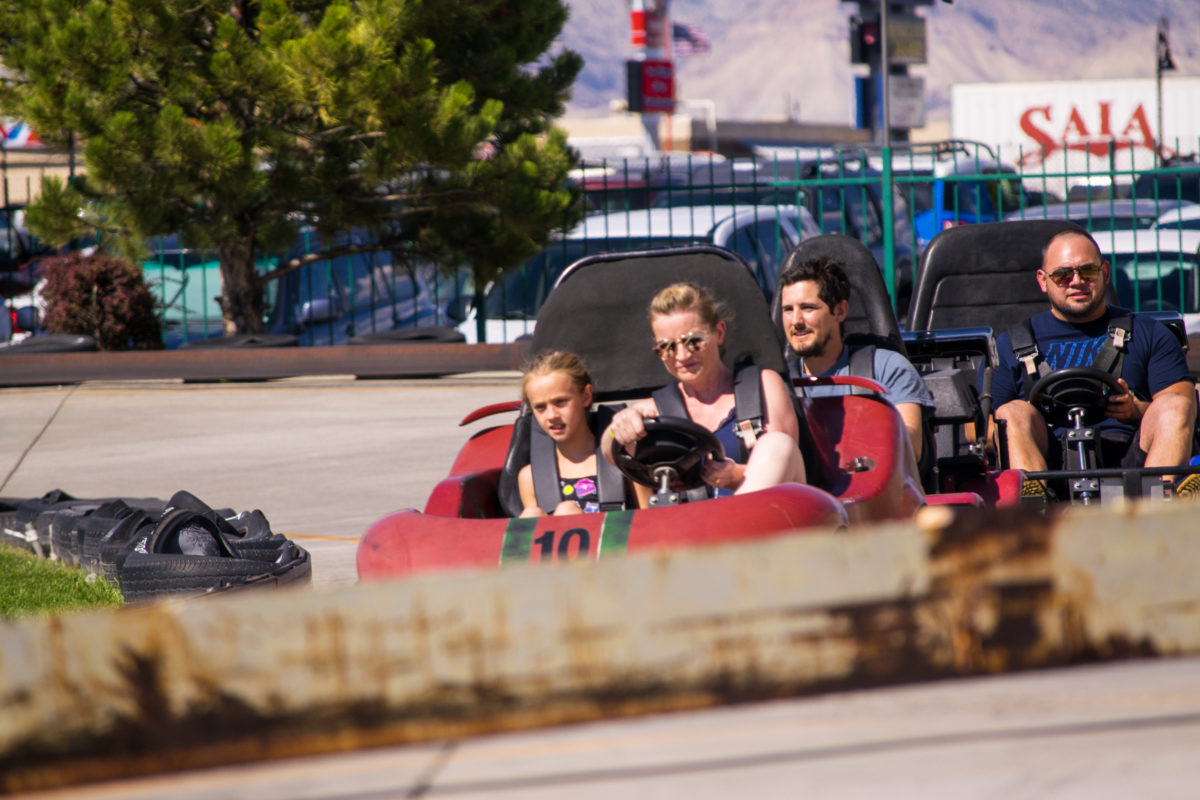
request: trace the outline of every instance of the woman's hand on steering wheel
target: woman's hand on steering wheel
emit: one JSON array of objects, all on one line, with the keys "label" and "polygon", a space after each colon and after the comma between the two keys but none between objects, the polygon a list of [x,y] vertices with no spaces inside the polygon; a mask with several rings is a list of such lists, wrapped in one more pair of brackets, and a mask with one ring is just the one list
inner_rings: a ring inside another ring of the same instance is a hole
[{"label": "woman's hand on steering wheel", "polygon": [[614,415],[609,427],[609,433],[614,442],[614,448],[619,447],[624,448],[627,452],[631,452],[634,445],[646,436],[645,419],[658,417],[657,409],[632,406],[621,410]]},{"label": "woman's hand on steering wheel", "polygon": [[702,477],[705,483],[715,488],[731,490],[735,490],[740,483],[736,461],[727,457],[722,460],[707,459],[702,470]]}]

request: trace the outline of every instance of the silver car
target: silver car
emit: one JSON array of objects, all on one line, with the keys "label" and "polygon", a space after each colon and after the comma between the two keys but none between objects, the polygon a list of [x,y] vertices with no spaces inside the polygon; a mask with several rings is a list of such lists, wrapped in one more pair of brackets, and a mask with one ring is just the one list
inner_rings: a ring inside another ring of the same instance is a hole
[{"label": "silver car", "polygon": [[480,313],[484,318],[487,343],[510,342],[533,333],[537,313],[556,280],[566,267],[583,257],[597,253],[647,250],[701,243],[716,245],[734,251],[748,264],[767,298],[772,294],[782,262],[799,241],[822,233],[808,209],[792,206],[699,205],[644,209],[589,215],[581,223],[524,264],[487,288],[483,309],[472,308],[458,328],[470,342],[477,342]]}]

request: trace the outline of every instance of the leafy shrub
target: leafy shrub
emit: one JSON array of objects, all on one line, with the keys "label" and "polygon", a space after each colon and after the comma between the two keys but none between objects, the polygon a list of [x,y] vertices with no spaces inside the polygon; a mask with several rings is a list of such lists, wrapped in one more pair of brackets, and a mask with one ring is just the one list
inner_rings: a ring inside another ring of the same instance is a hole
[{"label": "leafy shrub", "polygon": [[45,284],[41,293],[46,304],[44,326],[50,333],[87,334],[95,339],[99,350],[162,349],[161,324],[155,314],[155,300],[145,281],[142,269],[128,262],[103,253],[88,255],[72,254],[47,258],[44,265]]}]

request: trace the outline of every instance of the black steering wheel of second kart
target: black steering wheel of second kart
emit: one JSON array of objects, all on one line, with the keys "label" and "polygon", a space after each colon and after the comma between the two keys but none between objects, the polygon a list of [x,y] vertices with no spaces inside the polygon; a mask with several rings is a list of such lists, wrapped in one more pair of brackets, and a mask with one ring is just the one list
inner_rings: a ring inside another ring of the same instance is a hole
[{"label": "black steering wheel of second kart", "polygon": [[1056,370],[1040,378],[1031,389],[1029,400],[1042,414],[1047,423],[1057,426],[1072,427],[1076,425],[1075,417],[1079,416],[1080,424],[1086,426],[1096,424],[1104,419],[1109,397],[1124,392],[1116,378],[1106,371],[1093,367],[1078,366]]},{"label": "black steering wheel of second kart", "polygon": [[722,444],[712,432],[691,420],[678,417],[659,417],[644,419],[646,435],[636,443],[632,455],[620,447],[614,447],[614,458],[617,466],[625,476],[638,483],[657,488],[661,486],[663,477],[667,477],[667,488],[676,491],[685,491],[703,485],[702,473],[705,459],[725,460],[725,452]]}]

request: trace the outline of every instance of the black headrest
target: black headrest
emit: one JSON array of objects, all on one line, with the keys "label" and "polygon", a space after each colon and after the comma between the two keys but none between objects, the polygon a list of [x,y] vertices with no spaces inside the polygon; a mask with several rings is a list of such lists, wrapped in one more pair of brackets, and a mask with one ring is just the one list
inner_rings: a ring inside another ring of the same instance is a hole
[{"label": "black headrest", "polygon": [[[935,236],[923,252],[908,317],[910,330],[929,330],[963,327],[988,326],[998,333],[1048,308],[1047,299],[1037,283],[1036,274],[1042,263],[1042,249],[1050,238],[1061,231],[1069,229],[1084,231],[1078,225],[1064,220],[1021,220],[965,225],[946,229]],[[1108,289],[1110,303],[1117,302],[1111,284]]]},{"label": "black headrest", "polygon": [[781,333],[771,320],[766,299],[746,264],[735,253],[718,247],[704,245],[639,252],[604,254],[586,257],[566,268],[539,313],[532,343],[532,355],[555,349],[571,350],[582,358],[593,379],[598,399],[631,395],[663,386],[671,377],[652,350],[652,336],[647,318],[648,303],[662,288],[686,280],[707,287],[726,308],[727,330],[725,361],[731,367],[747,355],[762,366],[786,373]]},{"label": "black headrest", "polygon": [[[841,234],[826,234],[803,240],[789,255],[783,269],[818,256],[828,256],[840,261],[851,284],[848,315],[843,328],[845,337],[865,340],[873,337],[878,344],[905,354],[903,341],[880,269],[869,249],[857,238]],[[772,317],[777,326],[782,326],[781,303],[781,288],[777,286],[771,307]]]}]

